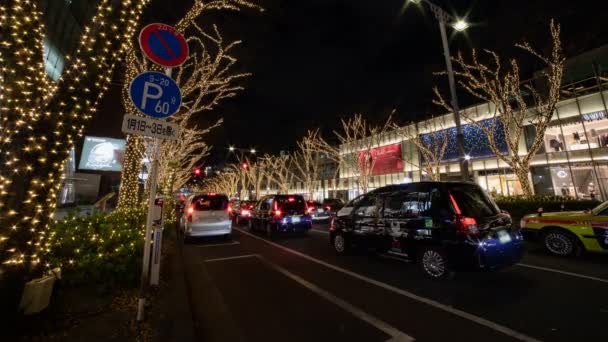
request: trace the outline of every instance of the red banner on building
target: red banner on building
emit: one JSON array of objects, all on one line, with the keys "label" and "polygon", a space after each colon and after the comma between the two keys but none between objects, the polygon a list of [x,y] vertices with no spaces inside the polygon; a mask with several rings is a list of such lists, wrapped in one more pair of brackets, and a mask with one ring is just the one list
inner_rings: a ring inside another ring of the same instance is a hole
[{"label": "red banner on building", "polygon": [[[372,175],[378,175],[402,172],[403,170],[403,163],[401,149],[401,143],[388,145],[377,148],[371,150],[367,162],[369,166],[373,163]],[[359,152],[359,159],[363,164],[365,161],[365,152]]]}]

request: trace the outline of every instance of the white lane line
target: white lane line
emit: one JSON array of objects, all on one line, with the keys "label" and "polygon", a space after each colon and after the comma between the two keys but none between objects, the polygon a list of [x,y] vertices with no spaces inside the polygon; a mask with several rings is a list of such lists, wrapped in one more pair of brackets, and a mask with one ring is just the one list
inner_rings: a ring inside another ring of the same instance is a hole
[{"label": "white lane line", "polygon": [[231,260],[256,257],[258,256],[255,254],[248,254],[246,255],[242,255],[229,257],[217,258],[207,259],[203,261],[205,262],[214,262]]},{"label": "white lane line", "polygon": [[298,276],[260,256],[260,259],[264,261],[267,265],[308,289],[323,298],[346,311],[361,320],[373,326],[392,337],[387,341],[396,342],[408,342],[415,341],[414,338],[402,332],[396,328],[381,320],[369,314],[347,302],[335,296],[329,292],[306,280]]},{"label": "white lane line", "polygon": [[607,279],[591,276],[581,274],[572,272],[564,271],[557,269],[549,268],[538,266],[528,264],[518,263],[517,266],[534,269],[561,274],[579,278],[596,281],[604,283],[608,283],[608,279]]},{"label": "white lane line", "polygon": [[328,233],[330,232],[321,230],[315,229],[311,229],[308,231],[317,232],[315,233],[330,234]]},{"label": "white lane line", "polygon": [[431,306],[450,313],[462,318],[466,319],[519,340],[529,342],[541,342],[524,334],[509,328],[483,318],[452,307],[443,304],[434,300],[426,298],[393,286],[367,277],[328,263],[297,251],[254,235],[237,228],[237,230],[244,234],[295,255],[324,266],[333,270],[343,273],[352,277],[377,286]]},{"label": "white lane line", "polygon": [[231,241],[233,242],[225,243],[212,244],[202,245],[196,245],[197,248],[201,248],[216,247],[227,246],[240,244],[240,242],[238,241]]}]

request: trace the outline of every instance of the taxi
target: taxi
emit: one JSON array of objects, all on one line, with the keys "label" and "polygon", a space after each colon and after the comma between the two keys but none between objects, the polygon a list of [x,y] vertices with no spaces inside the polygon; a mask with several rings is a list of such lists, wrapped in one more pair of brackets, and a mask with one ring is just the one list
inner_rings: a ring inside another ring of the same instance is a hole
[{"label": "taxi", "polygon": [[524,216],[520,223],[524,236],[529,237],[538,238],[546,250],[552,254],[560,256],[575,256],[580,254],[585,251],[603,253],[608,253],[608,200],[593,209],[582,211],[542,212],[542,207],[538,213]]}]

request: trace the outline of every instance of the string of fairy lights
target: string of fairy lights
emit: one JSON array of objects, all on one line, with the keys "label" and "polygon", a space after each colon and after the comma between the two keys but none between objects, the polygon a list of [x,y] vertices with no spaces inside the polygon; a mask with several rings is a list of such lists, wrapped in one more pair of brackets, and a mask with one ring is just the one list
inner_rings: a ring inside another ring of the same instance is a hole
[{"label": "string of fairy lights", "polygon": [[50,267],[44,256],[56,241],[49,225],[56,203],[56,195],[61,185],[64,161],[69,157],[69,150],[82,135],[86,122],[92,117],[111,80],[113,70],[127,46],[125,41],[133,35],[143,9],[149,0],[124,0],[117,3],[110,0],[101,0],[89,26],[85,27],[77,49],[73,56],[66,58],[68,65],[62,77],[54,84],[46,75],[43,62],[43,46],[44,30],[36,0],[11,0],[8,5],[0,5],[0,23],[3,34],[0,38],[0,62],[2,66],[0,89],[0,125],[5,134],[0,143],[0,206],[0,262],[4,265],[23,265],[26,270],[36,270],[40,264]]}]

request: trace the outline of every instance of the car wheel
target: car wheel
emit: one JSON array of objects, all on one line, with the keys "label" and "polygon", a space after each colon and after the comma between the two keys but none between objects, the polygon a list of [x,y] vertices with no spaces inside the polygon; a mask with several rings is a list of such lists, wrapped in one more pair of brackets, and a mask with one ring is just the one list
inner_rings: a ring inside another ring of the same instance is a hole
[{"label": "car wheel", "polygon": [[542,242],[545,249],[550,253],[559,256],[568,257],[566,256],[580,255],[580,249],[576,237],[568,232],[556,229],[552,229],[547,231],[543,233],[542,238]]},{"label": "car wheel", "polygon": [[424,246],[419,252],[417,261],[420,268],[425,275],[431,279],[436,280],[441,280],[450,279],[454,276],[454,272],[450,269],[446,253],[440,248],[433,246]]},{"label": "car wheel", "polygon": [[273,236],[273,231],[271,223],[267,223],[266,226],[265,231],[266,235],[268,238],[272,238]]},{"label": "car wheel", "polygon": [[333,245],[335,252],[339,255],[344,255],[349,254],[349,253],[351,249],[350,243],[346,237],[341,233],[337,233],[334,238],[333,241]]}]

